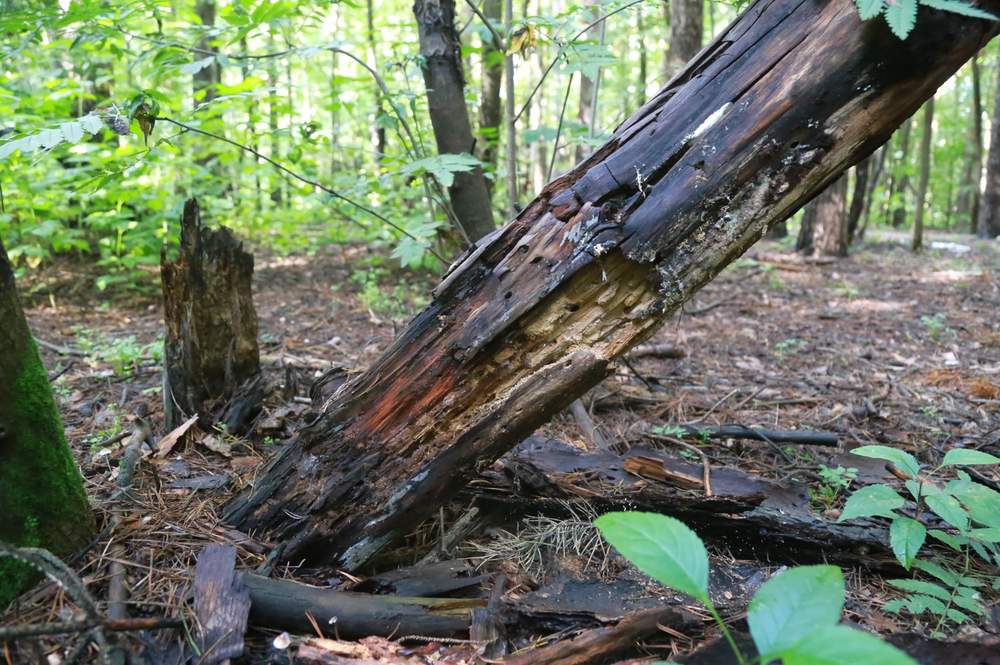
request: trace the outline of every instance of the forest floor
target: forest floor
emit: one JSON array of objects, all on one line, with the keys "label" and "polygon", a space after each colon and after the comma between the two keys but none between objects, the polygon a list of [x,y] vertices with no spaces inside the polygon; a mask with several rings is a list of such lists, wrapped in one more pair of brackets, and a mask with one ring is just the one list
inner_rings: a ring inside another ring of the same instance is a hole
[{"label": "forest floor", "polygon": [[[710,284],[649,342],[679,346],[685,354],[680,360],[636,355],[582,400],[617,454],[658,441],[653,434],[676,425],[737,425],[774,430],[821,430],[839,435],[837,448],[722,439],[674,447],[697,465],[705,454],[715,474],[721,466],[802,489],[791,503],[833,522],[846,495],[820,467],[858,469],[853,485],[885,481],[885,467],[847,452],[855,445],[877,443],[900,447],[928,464],[956,445],[1000,455],[1000,244],[953,236],[926,240],[966,244],[916,255],[890,233],[864,244],[847,259],[804,260],[779,243],[760,243]],[[236,544],[243,567],[260,566],[271,544],[226,529],[215,516],[235,488],[293,435],[297,415],[307,408],[309,383],[330,363],[360,370],[389,345],[409,315],[425,305],[434,276],[396,269],[364,246],[330,246],[312,256],[277,257],[258,251],[254,286],[263,366],[276,388],[255,431],[245,439],[195,432],[162,460],[149,459],[140,466],[137,490],[144,504],[129,513],[125,529],[105,537],[74,565],[95,597],[106,601],[107,563],[117,557],[127,566],[133,615],[183,614],[198,550],[213,540]],[[106,442],[131,430],[132,414],[146,408],[156,442],[163,436],[158,340],[163,326],[156,271],[138,290],[94,291],[94,266],[60,262],[22,280],[28,317],[51,375],[66,431],[103,526],[111,514],[105,502],[112,489],[122,444]],[[880,633],[933,627],[933,619],[881,612],[881,605],[900,594],[862,565],[849,578],[848,617]],[[519,571],[495,544],[502,530],[496,527],[473,535],[460,552],[512,576],[512,589],[523,596],[552,582],[552,566]],[[43,584],[3,618],[3,623],[64,619],[68,601],[55,585]],[[588,445],[576,420],[567,411],[538,434],[584,451]],[[426,524],[387,564],[413,564],[435,544],[438,525]],[[960,629],[978,640],[1000,635],[1000,614],[994,592],[985,594],[992,613]],[[1000,488],[998,469],[979,466],[980,481]],[[667,641],[675,655],[693,646],[682,634]],[[714,556],[732,561],[742,555],[716,542]],[[310,579],[317,576],[285,566],[274,575]],[[263,631],[250,641],[262,650],[274,632]],[[449,507],[448,523],[464,509]],[[670,449],[671,435],[658,440]],[[523,524],[503,525],[515,533]]]}]

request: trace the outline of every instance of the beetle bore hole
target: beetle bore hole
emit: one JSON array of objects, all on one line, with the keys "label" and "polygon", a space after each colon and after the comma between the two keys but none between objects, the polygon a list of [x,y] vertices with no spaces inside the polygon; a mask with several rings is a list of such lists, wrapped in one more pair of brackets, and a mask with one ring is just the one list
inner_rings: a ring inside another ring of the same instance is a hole
[{"label": "beetle bore hole", "polygon": [[509,291],[505,294],[504,299],[506,300],[511,298],[513,292]]}]

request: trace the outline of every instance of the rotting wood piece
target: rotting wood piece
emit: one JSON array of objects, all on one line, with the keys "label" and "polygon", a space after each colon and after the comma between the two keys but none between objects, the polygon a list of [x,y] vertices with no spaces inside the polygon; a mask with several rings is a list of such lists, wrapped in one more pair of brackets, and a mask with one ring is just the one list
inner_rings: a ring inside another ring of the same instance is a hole
[{"label": "rotting wood piece", "polygon": [[231,545],[212,543],[201,550],[197,558],[194,582],[194,609],[198,619],[197,644],[201,655],[200,663],[210,665],[243,655],[244,639],[251,602],[248,592],[243,583],[244,575],[235,570],[236,548]]},{"label": "rotting wood piece", "polygon": [[251,598],[250,618],[256,624],[284,630],[311,633],[315,631],[307,615],[311,614],[325,634],[336,635],[340,639],[356,639],[373,635],[383,637],[413,635],[450,638],[467,636],[473,608],[487,606],[484,599],[437,599],[372,595],[324,589],[286,580],[274,580],[244,573],[243,583]]},{"label": "rotting wood piece", "polygon": [[251,385],[261,374],[257,336],[257,318],[252,299],[253,255],[243,250],[242,243],[225,226],[215,230],[202,226],[197,200],[186,201],[181,222],[180,251],[177,261],[167,261],[165,247],[161,253],[161,277],[163,286],[166,333],[164,348],[164,411],[167,430],[175,428],[187,417],[198,414],[203,428],[216,425],[216,419],[236,413],[241,417],[227,423],[227,431],[238,433],[259,409],[263,391],[251,391],[241,397],[242,401],[257,400],[257,404],[235,405],[227,403],[243,384]]},{"label": "rotting wood piece", "polygon": [[921,7],[917,25],[906,40],[897,40],[882,21],[861,22],[851,1],[757,0],[652,99],[623,123],[605,145],[567,174],[555,180],[508,225],[477,244],[444,278],[431,302],[368,370],[341,388],[255,482],[229,504],[223,518],[242,530],[256,530],[285,543],[284,559],[330,563],[353,571],[409,532],[497,458],[609,374],[614,360],[652,335],[696,291],[755,242],[769,226],[781,222],[880,144],[997,31],[997,24]]},{"label": "rotting wood piece", "polygon": [[671,607],[660,607],[634,613],[613,626],[591,629],[583,632],[572,639],[560,640],[543,647],[522,652],[504,659],[504,665],[580,665],[602,661],[615,654],[634,647],[639,640],[655,635],[660,631],[659,625],[670,627],[679,626],[687,621],[683,612]]}]

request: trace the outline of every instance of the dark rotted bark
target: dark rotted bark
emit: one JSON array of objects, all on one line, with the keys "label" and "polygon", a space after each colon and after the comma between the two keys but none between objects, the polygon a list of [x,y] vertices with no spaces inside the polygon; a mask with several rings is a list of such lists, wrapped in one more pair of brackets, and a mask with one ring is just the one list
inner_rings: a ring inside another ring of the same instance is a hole
[{"label": "dark rotted bark", "polygon": [[991,140],[987,160],[985,185],[981,200],[976,232],[979,238],[994,238],[1000,235],[1000,130],[1000,74],[1000,67],[998,67],[998,82],[995,105],[991,125]]},{"label": "dark rotted bark", "polygon": [[258,410],[263,394],[257,337],[257,318],[252,302],[251,285],[253,270],[253,258],[227,228],[211,229],[202,226],[198,201],[191,199],[186,202],[181,222],[180,251],[177,261],[168,261],[164,249],[161,260],[161,277],[163,285],[166,329],[164,375],[164,411],[167,428],[174,428],[191,415],[200,414],[203,426],[210,426],[223,419],[229,432],[239,431]]},{"label": "dark rotted bark", "polygon": [[[0,384],[0,541],[19,547],[42,547],[59,556],[71,554],[90,540],[94,531],[94,517],[83,488],[83,482],[67,443],[47,375],[24,314],[16,288],[13,267],[0,240]],[[41,578],[41,573],[28,564],[9,556],[0,556],[0,616],[14,598]]]},{"label": "dark rotted bark", "polygon": [[667,58],[671,70],[675,71],[685,65],[701,50],[704,30],[703,24],[704,8],[704,0],[670,0],[670,33]]},{"label": "dark rotted bark", "polygon": [[[492,39],[484,38],[482,52],[481,100],[479,121],[480,161],[495,168],[497,161],[500,131],[502,119],[502,107],[500,93],[504,63],[504,55],[502,50],[498,49]],[[482,7],[483,15],[498,26],[502,20],[502,0],[484,0]]]},{"label": "dark rotted bark", "polygon": [[870,156],[855,166],[855,185],[847,219],[847,229],[848,243],[852,243],[856,234],[863,211],[868,200],[868,187],[874,156]]},{"label": "dark rotted bark", "polygon": [[882,20],[862,24],[851,0],[757,0],[648,103],[619,126],[607,143],[566,175],[552,181],[510,224],[476,245],[445,277],[428,308],[418,315],[379,359],[326,400],[298,436],[224,512],[227,522],[283,541],[282,558],[332,563],[347,569],[358,568],[433,512],[499,456],[612,372],[614,360],[646,339],[704,285],[755,242],[770,226],[786,219],[858,161],[869,155],[998,29],[995,24],[921,7],[916,27],[905,42],[893,37]]},{"label": "dark rotted bark", "polygon": [[[460,38],[455,27],[455,0],[416,0],[413,9],[418,26],[420,45],[420,54],[424,59],[423,73],[427,92],[429,111],[439,154],[471,154],[475,145],[465,100]],[[478,164],[472,171],[456,173],[448,194],[455,214],[470,241],[476,241],[495,230],[495,223],[485,179],[482,169]]]}]

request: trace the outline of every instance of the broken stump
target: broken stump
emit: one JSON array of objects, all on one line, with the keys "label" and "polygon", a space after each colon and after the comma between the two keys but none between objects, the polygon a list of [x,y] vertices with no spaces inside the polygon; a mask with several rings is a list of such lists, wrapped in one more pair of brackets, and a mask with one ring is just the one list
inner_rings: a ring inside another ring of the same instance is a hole
[{"label": "broken stump", "polygon": [[199,206],[195,198],[185,203],[181,224],[180,252],[176,261],[167,260],[165,248],[161,253],[161,276],[164,296],[166,332],[164,362],[164,411],[167,430],[175,428],[188,417],[197,414],[205,428],[223,420],[230,432],[240,432],[259,411],[263,393],[257,336],[257,318],[252,299],[251,287],[254,259],[228,228],[210,229],[201,225]]}]

